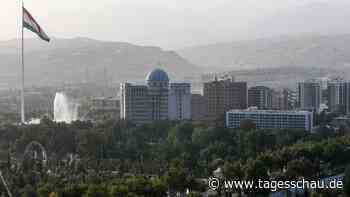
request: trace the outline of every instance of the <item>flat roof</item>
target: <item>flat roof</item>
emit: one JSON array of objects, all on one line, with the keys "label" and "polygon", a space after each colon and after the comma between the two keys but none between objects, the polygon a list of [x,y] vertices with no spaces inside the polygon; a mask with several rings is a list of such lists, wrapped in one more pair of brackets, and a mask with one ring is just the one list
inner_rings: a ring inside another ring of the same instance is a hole
[{"label": "flat roof", "polygon": [[266,113],[271,114],[276,113],[280,114],[285,113],[303,114],[307,113],[311,113],[313,112],[306,111],[290,110],[252,110],[250,109],[242,110],[232,109],[234,110],[230,110],[226,112],[244,113]]}]

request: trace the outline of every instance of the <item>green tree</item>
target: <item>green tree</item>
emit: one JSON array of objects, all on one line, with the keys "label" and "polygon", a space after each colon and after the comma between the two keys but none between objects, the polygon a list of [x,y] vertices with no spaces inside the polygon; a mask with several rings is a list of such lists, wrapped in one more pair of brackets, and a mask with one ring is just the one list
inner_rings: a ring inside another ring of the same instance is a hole
[{"label": "green tree", "polygon": [[[223,169],[223,171],[225,178],[231,181],[231,180],[235,180],[240,181],[244,179],[244,172],[242,164],[239,162],[232,163],[228,162],[225,162]],[[242,193],[243,192],[239,189],[241,188],[236,188],[237,193],[238,191],[238,196],[241,197]],[[231,193],[231,192],[232,191],[228,192]]]},{"label": "green tree", "polygon": [[120,184],[112,186],[111,188],[110,195],[113,197],[122,197],[126,196],[129,193],[128,186],[125,185],[120,183]]},{"label": "green tree", "polygon": [[56,192],[51,192],[49,195],[49,197],[59,197],[58,193]]},{"label": "green tree", "polygon": [[332,166],[333,167],[337,165],[345,163],[345,162],[347,159],[348,158],[344,157],[344,151],[345,151],[343,146],[341,143],[334,141],[330,141],[325,145],[323,154],[326,161],[330,163]]},{"label": "green tree", "polygon": [[105,186],[101,185],[97,185],[93,184],[91,185],[89,185],[88,189],[84,195],[84,197],[104,197],[108,196],[108,192]]},{"label": "green tree", "polygon": [[101,158],[102,156],[101,152],[104,144],[106,143],[106,139],[103,133],[98,132],[94,131],[83,131],[85,132],[81,132],[77,139],[78,143],[78,153],[84,157],[92,158],[97,159],[97,158]]},{"label": "green tree", "polygon": [[244,119],[246,120],[241,120],[240,125],[240,129],[244,131],[251,131],[256,129],[256,125],[255,122],[249,119]]},{"label": "green tree", "polygon": [[49,185],[46,184],[38,188],[37,192],[38,196],[39,197],[48,197],[50,194],[52,190],[51,189]]},{"label": "green tree", "polygon": [[69,197],[80,197],[87,191],[88,187],[87,185],[83,184],[75,184],[71,185],[65,186],[62,192],[62,196]]},{"label": "green tree", "polygon": [[37,195],[34,189],[31,185],[26,185],[22,190],[20,193],[22,194],[19,196],[24,197],[37,197]]},{"label": "green tree", "polygon": [[150,196],[159,197],[166,196],[166,191],[167,189],[165,181],[158,177],[152,177],[150,180],[151,185],[152,189],[152,195]]},{"label": "green tree", "polygon": [[187,184],[186,181],[187,173],[183,167],[183,165],[180,161],[176,160],[173,160],[170,164],[170,165],[164,176],[165,176],[165,180],[170,190],[181,191],[183,192],[185,189]]},{"label": "green tree", "polygon": [[286,173],[288,178],[289,176],[290,180],[292,180],[296,178],[301,177],[309,178],[315,175],[315,170],[316,170],[313,163],[308,159],[304,158],[300,158],[300,159],[293,160],[288,163],[287,167],[287,171]]},{"label": "green tree", "polygon": [[[253,160],[249,159],[246,164],[245,167],[245,180],[255,181],[254,182],[254,183],[258,183],[259,180],[268,180],[269,177],[267,173],[267,166],[260,160]],[[255,189],[251,189],[247,190],[247,192],[250,196],[254,196],[254,197],[260,194],[261,195],[267,195],[270,191],[266,189],[261,189],[253,188]]]}]

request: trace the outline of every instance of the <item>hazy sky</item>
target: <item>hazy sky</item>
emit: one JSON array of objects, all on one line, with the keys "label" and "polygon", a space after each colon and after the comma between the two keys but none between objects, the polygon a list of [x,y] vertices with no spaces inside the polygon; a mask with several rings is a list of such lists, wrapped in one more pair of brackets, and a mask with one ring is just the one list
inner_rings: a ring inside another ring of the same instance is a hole
[{"label": "hazy sky", "polygon": [[[315,2],[324,2],[328,0],[54,0],[25,0],[25,6],[32,14],[46,31],[49,36],[62,38],[81,37],[88,37],[101,40],[108,40],[129,42],[137,44],[148,45],[156,45],[164,48],[171,49],[194,45],[231,40],[243,28],[254,22],[257,19],[274,13],[280,10]],[[0,14],[1,22],[0,40],[6,40],[14,38],[18,36],[19,1],[15,0],[1,0]],[[26,32],[26,36],[31,36],[31,33]]]}]

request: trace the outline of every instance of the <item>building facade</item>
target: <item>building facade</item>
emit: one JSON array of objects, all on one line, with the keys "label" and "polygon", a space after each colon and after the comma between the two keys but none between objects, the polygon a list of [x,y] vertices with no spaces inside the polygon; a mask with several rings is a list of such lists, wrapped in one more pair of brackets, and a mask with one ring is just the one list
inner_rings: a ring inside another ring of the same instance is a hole
[{"label": "building facade", "polygon": [[208,112],[207,119],[210,120],[215,120],[219,118],[225,114],[225,112],[231,109],[247,109],[247,82],[235,82],[230,79],[224,80],[219,80],[215,79],[214,81],[204,83],[204,87],[203,92],[206,100]]},{"label": "building facade", "polygon": [[99,97],[97,98],[93,98],[91,101],[91,107],[89,113],[87,114],[88,118],[94,121],[105,120],[107,119],[112,120],[116,120],[120,119],[120,101],[116,98],[111,98],[113,97],[108,98],[104,97]]},{"label": "building facade", "polygon": [[172,120],[190,120],[191,118],[191,85],[188,83],[172,83],[170,84],[169,95],[169,119]]},{"label": "building facade", "polygon": [[192,94],[191,97],[191,119],[195,121],[202,121],[206,119],[207,115],[207,106],[206,99],[200,94]]},{"label": "building facade", "polygon": [[344,94],[344,101],[345,111],[346,115],[350,116],[350,82],[346,82],[345,84],[344,82],[344,87],[345,85],[344,89],[345,93]]},{"label": "building facade", "polygon": [[245,110],[231,110],[226,113],[226,126],[229,128],[240,128],[241,120],[249,120],[253,121],[256,125],[257,129],[296,129],[300,130],[311,131],[313,126],[313,113],[306,111],[290,111],[268,110],[264,110],[249,109]]},{"label": "building facade", "polygon": [[320,84],[321,83],[309,81],[311,82],[299,82],[298,85],[298,101],[300,109],[303,110],[319,112],[322,98],[322,93]]},{"label": "building facade", "polygon": [[169,120],[187,120],[191,119],[191,93],[190,84],[186,83],[179,83],[169,84],[169,78],[166,72],[160,69],[156,69],[147,74],[146,80],[146,85],[137,85],[129,83],[122,83],[120,87],[120,119],[128,120],[137,124],[146,124],[154,121]]},{"label": "building facade", "polygon": [[148,87],[143,85],[136,85],[128,83],[123,83],[120,87],[120,118],[126,120],[128,120],[134,122],[138,124],[144,124],[149,122],[152,120],[151,111],[151,99],[149,96],[148,91]]},{"label": "building facade", "polygon": [[297,94],[295,91],[286,88],[282,90],[282,96],[281,109],[284,110],[294,110],[296,108],[297,100]]},{"label": "building facade", "polygon": [[341,111],[345,107],[346,103],[346,92],[347,94],[346,87],[346,83],[345,83],[342,81],[331,81],[327,83],[327,99],[328,111],[333,112]]},{"label": "building facade", "polygon": [[167,74],[167,73],[160,69],[155,69],[147,75],[146,79],[147,83],[147,89],[149,98],[150,96],[151,106],[150,110],[151,112],[151,120],[154,121],[162,120],[166,120],[170,117],[168,117],[169,113],[168,108],[169,86],[169,78]]},{"label": "building facade", "polygon": [[[263,86],[255,86],[248,89],[248,107],[256,107],[261,110],[265,109],[272,109],[273,102],[273,98],[274,94],[273,90],[267,87]],[[278,101],[275,102],[278,103]]]},{"label": "building facade", "polygon": [[102,110],[100,111],[109,110],[118,110],[119,112],[120,107],[120,103],[118,99],[117,98],[113,98],[97,97],[98,98],[93,98],[91,101],[91,109],[94,110]]},{"label": "building facade", "polygon": [[330,81],[327,86],[327,99],[328,111],[333,112],[340,112],[347,115],[350,115],[350,82],[338,81]]}]

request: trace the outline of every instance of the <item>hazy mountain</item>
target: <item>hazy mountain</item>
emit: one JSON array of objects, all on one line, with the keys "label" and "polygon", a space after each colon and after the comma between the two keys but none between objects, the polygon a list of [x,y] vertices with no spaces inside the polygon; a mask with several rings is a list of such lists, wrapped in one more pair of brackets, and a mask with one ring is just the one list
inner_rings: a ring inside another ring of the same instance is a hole
[{"label": "hazy mountain", "polygon": [[[236,81],[247,81],[249,86],[262,85],[275,88],[287,88],[296,89],[297,82],[306,80],[311,79],[317,79],[324,82],[329,79],[332,79],[340,77],[346,80],[350,80],[350,69],[337,68],[331,67],[324,68],[310,67],[305,67],[290,66],[286,67],[272,68],[254,69],[229,71],[215,74],[219,77],[224,76],[229,76],[234,75]],[[207,76],[210,77],[210,75]]]},{"label": "hazy mountain", "polygon": [[180,55],[199,66],[214,68],[236,69],[259,68],[273,67],[294,66],[324,67],[331,66],[339,66],[348,65],[350,62],[350,34],[346,35],[330,36],[298,35],[300,36],[290,36],[244,41],[240,41],[228,43],[211,44],[211,45],[188,48],[178,51]]},{"label": "hazy mountain", "polygon": [[[36,39],[25,41],[25,61],[26,85],[40,85],[89,82],[100,83],[115,83],[123,81],[143,80],[148,72],[154,68],[163,68],[170,76],[173,80],[180,80],[187,76],[191,76],[193,72],[198,71],[195,66],[189,63],[175,52],[171,51],[165,51],[158,47],[146,46],[138,46],[127,43],[113,42],[104,42],[83,38],[78,38],[74,39],[53,39],[49,44]],[[14,87],[18,81],[20,70],[18,40],[11,40],[13,41],[0,42],[0,87]]]},{"label": "hazy mountain", "polygon": [[[234,41],[203,46],[195,46],[191,48],[187,48],[179,51],[181,55],[196,64],[202,66],[217,67],[246,68],[286,66],[292,65],[305,66],[330,66],[347,64],[349,61],[348,55],[349,54],[350,27],[347,23],[347,19],[350,18],[350,3],[335,1],[329,1],[327,2],[317,2],[297,7],[283,9],[268,16],[259,18],[257,22],[248,24],[246,28],[242,28],[240,34],[234,35],[231,40]],[[247,41],[242,41],[242,37]]]}]

